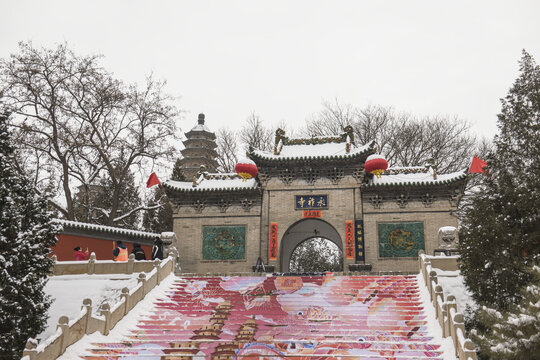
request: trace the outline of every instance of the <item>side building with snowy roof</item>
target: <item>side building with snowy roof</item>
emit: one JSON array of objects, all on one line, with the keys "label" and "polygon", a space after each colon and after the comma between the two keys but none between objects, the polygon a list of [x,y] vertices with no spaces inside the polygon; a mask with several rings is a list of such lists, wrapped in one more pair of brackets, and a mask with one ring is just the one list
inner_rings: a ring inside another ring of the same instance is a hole
[{"label": "side building with snowy roof", "polygon": [[97,260],[113,260],[113,251],[116,247],[118,241],[122,241],[128,249],[129,254],[133,248],[133,244],[138,243],[145,252],[147,259],[151,259],[151,252],[154,237],[161,237],[161,234],[147,232],[122,228],[67,220],[59,219],[55,219],[54,222],[61,225],[62,229],[56,236],[58,240],[56,244],[51,250],[51,254],[56,256],[58,261],[69,261],[74,260],[74,248],[79,246],[83,252],[87,247],[90,253],[95,253]]},{"label": "side building with snowy roof", "polygon": [[356,144],[352,127],[347,126],[341,135],[289,139],[281,128],[276,131],[274,151],[269,152],[251,148],[248,155],[258,168],[257,177],[245,181],[236,174],[226,174],[200,170],[190,182],[166,181],[164,186],[174,207],[174,231],[177,237],[182,271],[199,273],[234,272],[250,272],[260,256],[271,271],[288,272],[291,256],[296,247],[306,240],[318,237],[332,241],[340,248],[343,255],[344,271],[354,270],[412,272],[417,270],[417,257],[420,250],[430,254],[444,245],[438,238],[438,229],[444,226],[457,226],[456,209],[467,179],[465,170],[450,174],[438,174],[429,166],[402,168],[388,168],[378,176],[365,172],[364,164],[368,156],[375,153],[374,143]]}]

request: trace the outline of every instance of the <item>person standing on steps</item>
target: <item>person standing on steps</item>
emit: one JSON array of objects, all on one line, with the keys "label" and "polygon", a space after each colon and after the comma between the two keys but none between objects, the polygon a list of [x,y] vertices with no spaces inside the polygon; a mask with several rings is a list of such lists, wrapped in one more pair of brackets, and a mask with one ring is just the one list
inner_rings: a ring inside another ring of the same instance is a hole
[{"label": "person standing on steps", "polygon": [[146,260],[146,258],[144,250],[142,249],[140,244],[136,243],[134,243],[134,246],[132,251],[130,253],[135,255],[135,260]]},{"label": "person standing on steps", "polygon": [[114,261],[120,261],[118,262],[128,261],[128,252],[126,246],[121,242],[123,241],[117,241],[117,246],[113,251],[113,257]]},{"label": "person standing on steps", "polygon": [[163,260],[163,243],[160,237],[155,237],[154,240],[154,244],[152,250],[152,260],[158,259]]}]

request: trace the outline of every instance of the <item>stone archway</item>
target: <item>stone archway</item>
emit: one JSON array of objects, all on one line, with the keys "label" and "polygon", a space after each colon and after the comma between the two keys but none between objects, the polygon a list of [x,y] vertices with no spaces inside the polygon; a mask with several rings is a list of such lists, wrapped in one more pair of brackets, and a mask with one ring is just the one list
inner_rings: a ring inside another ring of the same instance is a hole
[{"label": "stone archway", "polygon": [[334,227],[324,220],[311,218],[300,220],[289,227],[281,239],[280,254],[280,272],[289,272],[291,256],[294,250],[299,244],[308,239],[315,237],[321,237],[329,240],[338,246],[342,253],[344,252],[342,241],[338,233]]}]

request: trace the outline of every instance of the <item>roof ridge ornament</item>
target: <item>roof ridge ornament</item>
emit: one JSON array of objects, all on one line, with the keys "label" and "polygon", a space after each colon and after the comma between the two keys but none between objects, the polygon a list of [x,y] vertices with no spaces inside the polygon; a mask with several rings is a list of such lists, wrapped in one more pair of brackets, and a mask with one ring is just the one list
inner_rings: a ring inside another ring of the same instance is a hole
[{"label": "roof ridge ornament", "polygon": [[274,151],[274,155],[279,155],[283,147],[283,140],[286,139],[284,130],[280,128],[278,128],[275,133],[275,140]]}]

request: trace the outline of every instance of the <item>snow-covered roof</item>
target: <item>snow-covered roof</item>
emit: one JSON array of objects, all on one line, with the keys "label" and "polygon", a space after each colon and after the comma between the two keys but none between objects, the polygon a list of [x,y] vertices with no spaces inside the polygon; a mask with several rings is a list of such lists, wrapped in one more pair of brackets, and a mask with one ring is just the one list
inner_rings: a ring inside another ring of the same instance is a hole
[{"label": "snow-covered roof", "polygon": [[66,220],[60,219],[54,219],[53,222],[64,226],[64,228],[68,228],[85,230],[89,230],[98,232],[122,235],[139,238],[145,238],[152,239],[160,236],[160,234],[140,231],[109,226],[86,223]]},{"label": "snow-covered roof", "polygon": [[254,178],[244,181],[235,173],[205,173],[200,175],[196,182],[185,182],[168,180],[162,184],[166,187],[176,191],[192,192],[213,191],[234,191],[253,190],[258,188],[259,186],[257,182]]},{"label": "snow-covered roof", "polygon": [[[309,159],[329,159],[352,158],[364,154],[373,150],[373,143],[361,146],[350,144],[350,148],[347,153],[347,143],[343,142],[338,143],[334,142],[327,142],[329,143],[315,144],[284,144],[282,147],[280,152],[276,155],[273,153],[260,150],[255,150],[251,151],[250,155],[255,158],[281,161]],[[289,140],[289,142],[294,141],[294,140]]]},{"label": "snow-covered roof", "polygon": [[212,132],[209,127],[208,127],[204,124],[197,124],[197,125],[193,127],[190,131],[201,131]]},{"label": "snow-covered roof", "polygon": [[[389,168],[380,178],[374,176],[366,186],[366,187],[377,186],[398,186],[402,185],[411,186],[440,185],[452,183],[466,178],[467,174],[466,169],[456,172],[448,174],[437,174],[436,179],[434,177],[432,168],[428,168],[428,171],[408,172],[402,172],[404,168],[400,168],[401,172],[393,175]],[[420,169],[421,168],[414,168],[420,170]]]}]

